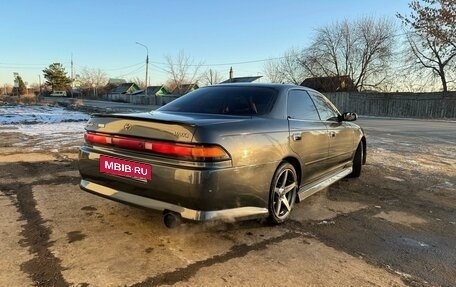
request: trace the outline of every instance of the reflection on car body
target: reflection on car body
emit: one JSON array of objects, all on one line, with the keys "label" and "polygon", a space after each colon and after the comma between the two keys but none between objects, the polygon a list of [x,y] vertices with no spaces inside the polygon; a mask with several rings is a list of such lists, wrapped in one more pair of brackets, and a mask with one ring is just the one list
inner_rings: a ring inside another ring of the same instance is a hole
[{"label": "reflection on car body", "polygon": [[[350,121],[356,120],[356,114],[348,113],[340,114],[333,104],[321,94],[308,88],[291,85],[267,84],[227,84],[200,88],[150,113],[93,115],[86,127],[85,144],[80,148],[79,167],[82,178],[80,185],[86,191],[115,200],[162,211],[167,226],[173,226],[179,223],[181,217],[192,220],[230,219],[243,219],[267,216],[273,223],[281,223],[288,218],[294,204],[346,176],[358,177],[366,157],[366,138],[361,128]],[[147,167],[151,174],[149,178],[135,172]]]}]

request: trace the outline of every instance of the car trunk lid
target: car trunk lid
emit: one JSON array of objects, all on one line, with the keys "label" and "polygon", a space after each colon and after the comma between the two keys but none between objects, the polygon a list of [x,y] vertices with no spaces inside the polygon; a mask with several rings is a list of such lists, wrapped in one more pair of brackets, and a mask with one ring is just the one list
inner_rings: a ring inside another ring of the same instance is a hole
[{"label": "car trunk lid", "polygon": [[88,122],[85,129],[90,132],[95,132],[99,133],[150,139],[157,139],[166,141],[181,142],[191,142],[197,126],[191,123],[169,119],[154,118],[150,113],[141,113],[139,114],[95,114]]},{"label": "car trunk lid", "polygon": [[148,113],[120,114],[94,114],[85,127],[87,131],[100,133],[143,138],[185,143],[192,143],[193,136],[198,126],[200,126],[245,120],[246,116],[211,115],[213,114],[192,114],[176,113],[154,112]]}]

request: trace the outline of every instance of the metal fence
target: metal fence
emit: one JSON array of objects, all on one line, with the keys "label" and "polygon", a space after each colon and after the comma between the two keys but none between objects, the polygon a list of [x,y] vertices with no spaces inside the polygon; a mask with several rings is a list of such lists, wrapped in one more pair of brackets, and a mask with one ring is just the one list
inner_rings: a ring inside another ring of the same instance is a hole
[{"label": "metal fence", "polygon": [[361,115],[391,117],[418,118],[456,118],[456,92],[440,93],[371,93],[349,92],[341,92],[337,93],[324,93],[338,108],[342,112],[355,112]]}]

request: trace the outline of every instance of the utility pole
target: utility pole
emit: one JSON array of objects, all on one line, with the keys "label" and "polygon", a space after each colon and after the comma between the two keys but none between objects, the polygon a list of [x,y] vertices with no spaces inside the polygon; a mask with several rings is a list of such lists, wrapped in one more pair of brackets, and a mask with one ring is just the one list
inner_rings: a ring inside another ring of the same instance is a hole
[{"label": "utility pole", "polygon": [[39,92],[38,99],[41,100],[42,87],[41,86],[41,75],[37,75],[39,76]]},{"label": "utility pole", "polygon": [[14,84],[13,88],[14,86],[13,90],[14,92],[15,90],[16,94],[13,92],[13,96],[14,95],[18,95],[19,91],[19,83],[18,78],[19,74],[17,72],[13,72],[14,80]]},{"label": "utility pole", "polygon": [[[136,44],[143,46],[146,50],[146,65],[145,82],[145,97],[147,100],[148,96],[147,94],[148,80],[148,66],[149,60],[148,53],[149,55],[148,47],[142,43],[136,42]],[[155,101],[154,99],[154,103],[155,105]]]},{"label": "utility pole", "polygon": [[73,56],[72,52],[71,54],[71,98],[73,98],[73,93],[74,85],[73,87],[74,81],[74,77],[73,79],[74,71]]}]

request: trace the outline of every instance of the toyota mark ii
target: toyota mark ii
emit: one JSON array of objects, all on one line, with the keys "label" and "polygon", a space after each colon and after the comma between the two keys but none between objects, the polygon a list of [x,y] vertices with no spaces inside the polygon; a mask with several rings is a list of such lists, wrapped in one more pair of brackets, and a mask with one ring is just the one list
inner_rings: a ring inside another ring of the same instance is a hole
[{"label": "toyota mark ii", "polygon": [[358,117],[353,113],[340,113],[328,99],[318,92],[308,88],[291,85],[269,84],[223,84],[198,89],[152,112],[125,114],[103,114],[93,115],[86,125],[85,144],[80,148],[79,168],[82,179],[80,185],[83,190],[114,200],[164,212],[165,224],[169,227],[177,225],[181,218],[199,221],[218,219],[233,220],[267,217],[274,223],[281,223],[288,218],[295,203],[300,201],[342,178],[360,176],[362,166],[366,161],[366,138],[361,128],[352,122]]}]

